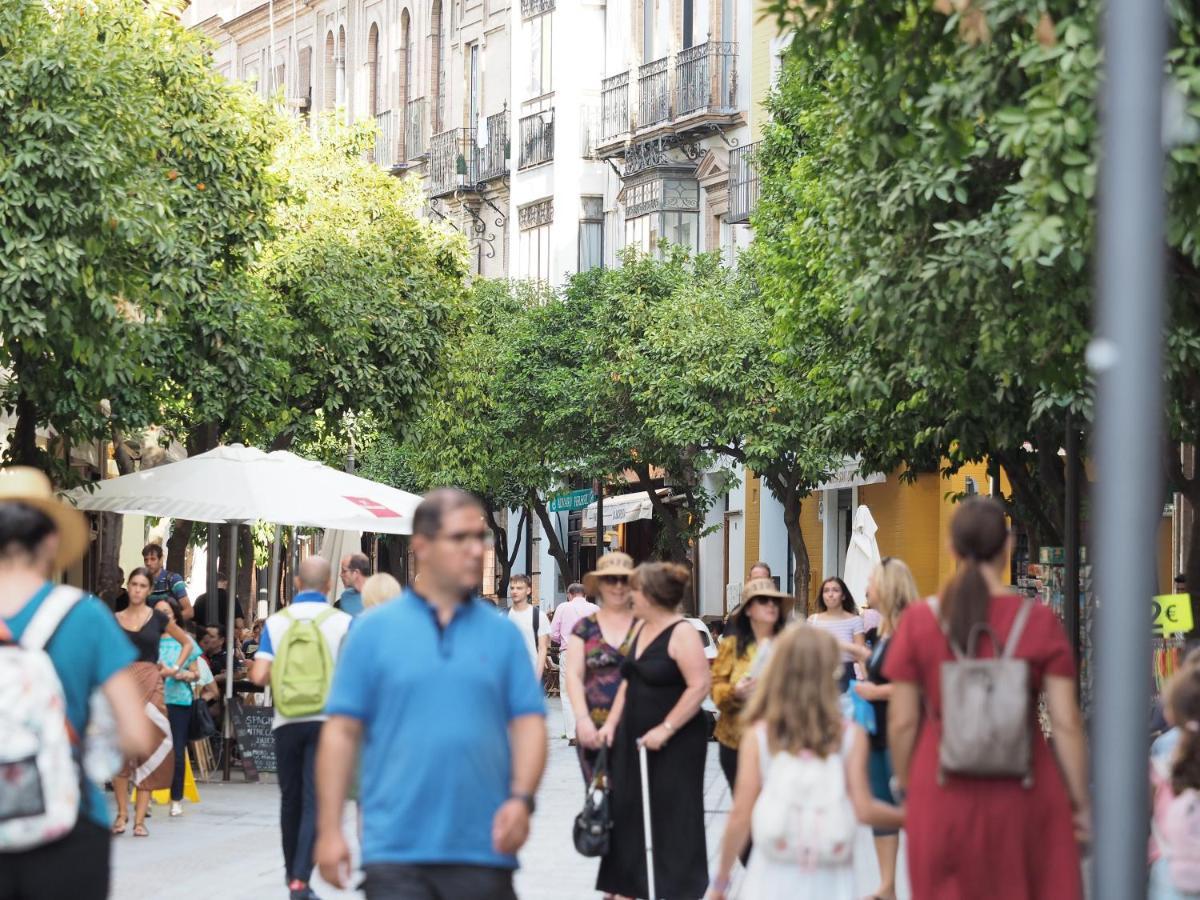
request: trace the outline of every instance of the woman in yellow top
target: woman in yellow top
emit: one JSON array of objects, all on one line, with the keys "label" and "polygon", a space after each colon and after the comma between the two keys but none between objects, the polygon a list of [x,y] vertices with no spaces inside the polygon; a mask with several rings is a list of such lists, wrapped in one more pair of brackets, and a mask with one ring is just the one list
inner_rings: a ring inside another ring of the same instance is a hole
[{"label": "woman in yellow top", "polygon": [[764,669],[771,639],[785,627],[794,604],[794,598],[777,590],[771,578],[759,578],[748,581],[743,588],[739,607],[732,616],[712,668],[712,698],[720,713],[714,736],[719,744],[719,762],[732,791],[736,782],[738,752],[743,726],[740,714],[753,691],[759,675]]}]

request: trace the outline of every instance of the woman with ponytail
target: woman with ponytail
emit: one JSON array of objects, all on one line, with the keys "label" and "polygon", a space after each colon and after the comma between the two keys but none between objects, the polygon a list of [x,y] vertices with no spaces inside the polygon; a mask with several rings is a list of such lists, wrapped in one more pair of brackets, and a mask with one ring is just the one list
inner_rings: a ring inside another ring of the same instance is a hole
[{"label": "woman with ponytail", "polygon": [[894,767],[893,794],[907,809],[908,865],[914,897],[987,897],[996,900],[1028,900],[1045,897],[1073,900],[1083,897],[1078,843],[1089,838],[1090,809],[1087,788],[1087,750],[1076,695],[1074,658],[1063,630],[1049,608],[1034,602],[1013,654],[1029,664],[1029,718],[1035,721],[1037,696],[1045,690],[1054,743],[1052,751],[1036,726],[1032,727],[1032,786],[1026,786],[1020,778],[980,778],[938,772],[942,728],[941,665],[956,659],[950,641],[967,653],[972,630],[981,629],[975,656],[995,657],[1002,651],[1025,599],[1005,583],[1010,538],[1002,505],[989,498],[971,498],[960,505],[951,524],[951,545],[960,567],[934,603],[916,603],[902,615],[882,672],[892,682],[888,732]]}]

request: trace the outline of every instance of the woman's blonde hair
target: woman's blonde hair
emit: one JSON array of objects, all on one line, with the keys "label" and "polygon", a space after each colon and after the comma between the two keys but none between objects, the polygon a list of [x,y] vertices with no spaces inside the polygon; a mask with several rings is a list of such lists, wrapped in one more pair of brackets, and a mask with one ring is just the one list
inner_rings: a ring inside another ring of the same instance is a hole
[{"label": "woman's blonde hair", "polygon": [[401,592],[401,587],[398,581],[388,573],[378,573],[368,578],[363,584],[362,597],[364,608],[371,608],[379,605],[398,596]]},{"label": "woman's blonde hair", "polygon": [[748,726],[758,722],[765,722],[769,742],[774,750],[795,753],[809,751],[825,756],[838,750],[842,740],[843,724],[837,678],[843,668],[838,642],[828,633],[812,626],[796,625],[786,630],[773,641],[768,665],[743,714],[743,720]]},{"label": "woman's blonde hair", "polygon": [[894,630],[901,614],[907,607],[919,600],[919,593],[912,572],[903,560],[893,557],[885,557],[880,563],[875,571],[871,603]]}]

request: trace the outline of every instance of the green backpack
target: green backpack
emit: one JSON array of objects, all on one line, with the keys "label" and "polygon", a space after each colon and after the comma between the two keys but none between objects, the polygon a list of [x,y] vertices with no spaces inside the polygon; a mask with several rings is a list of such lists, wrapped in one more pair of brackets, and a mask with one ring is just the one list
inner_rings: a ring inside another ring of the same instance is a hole
[{"label": "green backpack", "polygon": [[323,711],[333,678],[334,661],[320,628],[321,624],[339,611],[331,607],[310,620],[296,620],[286,608],[281,614],[291,622],[276,653],[271,675],[271,685],[275,707],[286,718],[297,718],[316,715]]}]

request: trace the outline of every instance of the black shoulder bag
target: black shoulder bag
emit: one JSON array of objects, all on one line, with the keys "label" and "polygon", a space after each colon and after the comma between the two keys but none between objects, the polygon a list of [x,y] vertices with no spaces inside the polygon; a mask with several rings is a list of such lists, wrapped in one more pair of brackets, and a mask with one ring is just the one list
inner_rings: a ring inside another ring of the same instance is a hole
[{"label": "black shoulder bag", "polygon": [[609,787],[607,769],[608,748],[602,746],[598,753],[592,780],[586,790],[584,807],[575,819],[573,834],[575,847],[580,854],[586,857],[598,857],[606,855],[609,850],[612,825],[609,797]]}]

